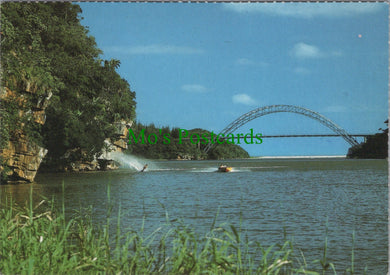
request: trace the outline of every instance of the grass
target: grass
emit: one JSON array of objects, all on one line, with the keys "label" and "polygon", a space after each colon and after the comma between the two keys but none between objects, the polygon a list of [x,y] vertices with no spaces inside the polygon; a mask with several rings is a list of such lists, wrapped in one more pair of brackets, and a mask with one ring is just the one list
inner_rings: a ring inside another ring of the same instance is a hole
[{"label": "grass", "polygon": [[[112,206],[108,207],[106,224],[100,228],[92,224],[91,209],[77,212],[71,219],[65,219],[64,204],[60,212],[56,210],[53,201],[42,200],[37,206],[32,206],[32,195],[30,195],[30,202],[27,206],[19,207],[12,202],[5,202],[0,211],[0,274],[153,274],[322,274],[328,271],[336,275],[335,267],[327,261],[327,238],[325,241],[323,258],[315,262],[319,268],[317,272],[309,271],[304,255],[300,251],[296,251],[292,242],[286,239],[281,245],[264,247],[258,242],[252,242],[244,236],[242,230],[231,225],[216,226],[214,221],[209,231],[203,235],[199,235],[191,228],[180,222],[174,224],[169,222],[145,237],[143,225],[139,232],[133,230],[121,231],[121,211],[120,206],[116,217],[112,218]],[[354,274],[353,255],[352,249],[351,268],[345,272]]]}]

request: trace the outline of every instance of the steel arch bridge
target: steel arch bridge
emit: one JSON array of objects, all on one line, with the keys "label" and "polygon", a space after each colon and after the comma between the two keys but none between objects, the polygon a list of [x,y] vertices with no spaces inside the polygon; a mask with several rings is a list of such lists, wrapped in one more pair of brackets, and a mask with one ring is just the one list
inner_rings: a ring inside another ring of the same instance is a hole
[{"label": "steel arch bridge", "polygon": [[[221,135],[222,134],[226,135],[233,132],[242,126],[250,121],[262,116],[267,115],[273,113],[283,112],[287,112],[299,114],[309,117],[319,122],[327,127],[345,139],[351,146],[358,145],[358,142],[342,128],[324,116],[320,114],[309,109],[297,106],[291,105],[269,105],[271,106],[260,107],[246,113],[242,115],[238,118],[232,122],[221,131]],[[205,148],[204,150],[206,153],[212,148],[214,144],[210,142]]]}]

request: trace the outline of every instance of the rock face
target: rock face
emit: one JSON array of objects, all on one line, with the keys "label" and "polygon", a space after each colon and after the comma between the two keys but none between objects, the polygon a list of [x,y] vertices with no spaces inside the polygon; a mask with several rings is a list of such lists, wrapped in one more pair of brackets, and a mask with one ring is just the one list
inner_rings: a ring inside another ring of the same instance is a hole
[{"label": "rock face", "polygon": [[[133,122],[120,121],[115,124],[117,131],[113,140],[108,138],[104,141],[105,145],[104,144],[103,154],[97,157],[91,161],[75,161],[68,166],[60,170],[77,172],[82,171],[107,170],[113,170],[119,168],[119,164],[114,160],[113,153],[121,153],[128,148],[128,137],[129,129]],[[81,151],[80,154],[84,154]],[[65,158],[68,156],[65,154]],[[76,150],[81,150],[79,149],[73,149]]]},{"label": "rock face", "polygon": [[121,122],[116,123],[117,132],[114,140],[106,139],[106,144],[107,142],[110,147],[110,152],[122,152],[128,148],[128,139],[129,131],[128,129],[132,126],[133,122],[119,121]]},{"label": "rock face", "polygon": [[183,155],[178,154],[176,160],[194,160],[196,159],[195,156],[187,154],[183,154]]},{"label": "rock face", "polygon": [[[0,152],[0,156],[8,167],[7,169],[1,166],[0,167],[0,171],[8,174],[8,183],[19,182],[32,182],[34,179],[42,160],[48,151],[28,139],[23,130],[23,123],[21,128],[10,139],[7,146],[2,150]],[[22,117],[32,114],[32,119],[27,123],[37,123],[43,125],[45,122],[45,110],[52,95],[53,94],[49,93],[39,98],[31,110],[25,111],[19,110],[19,116]],[[5,101],[12,100],[22,106],[25,104],[26,100],[23,95],[18,95],[9,89],[5,88],[0,96],[0,100]],[[26,88],[26,93],[34,93],[36,92]]]},{"label": "rock face", "polygon": [[128,122],[122,120],[116,124],[117,132],[113,141],[108,137],[105,141],[105,149],[102,155],[98,157],[98,161],[101,165],[100,166],[101,170],[109,170],[116,169],[120,166],[115,161],[113,155],[116,153],[121,153],[128,148],[128,141],[129,129],[133,123],[132,121]]},{"label": "rock face", "polygon": [[25,135],[21,134],[19,140],[12,140],[8,142],[8,147],[3,150],[2,155],[10,169],[9,171],[5,171],[9,177],[8,183],[17,182],[32,182],[34,179],[42,160],[48,151],[32,142],[29,142]]},{"label": "rock face", "polygon": [[[28,138],[23,129],[23,122],[20,128],[10,139],[6,147],[0,151],[0,156],[7,167],[0,166],[0,172],[4,173],[8,176],[7,183],[14,183],[33,182],[42,161],[47,153],[46,149],[39,146]],[[127,147],[128,130],[131,126],[132,122],[121,121],[116,124],[117,132],[114,139],[106,139],[105,144],[104,153],[91,161],[75,161],[66,167],[57,168],[62,171],[82,171],[107,170],[118,169],[118,164],[112,159],[111,152],[123,152]],[[16,102],[20,108],[18,115],[21,117],[25,116],[30,118],[29,123],[37,123],[43,125],[46,119],[45,112],[52,94],[50,93],[44,95],[37,98],[31,109],[25,111],[23,107],[27,103],[27,94],[35,94],[37,91],[27,87],[25,93],[16,93],[6,88],[0,93],[0,100],[5,102],[10,101]],[[68,153],[71,153],[81,149],[75,148]],[[84,152],[79,152],[81,156]]]}]

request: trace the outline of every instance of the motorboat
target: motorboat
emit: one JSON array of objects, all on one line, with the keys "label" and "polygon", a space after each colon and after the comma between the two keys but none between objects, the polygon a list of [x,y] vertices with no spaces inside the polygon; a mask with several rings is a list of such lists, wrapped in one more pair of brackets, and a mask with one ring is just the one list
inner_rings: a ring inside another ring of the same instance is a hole
[{"label": "motorboat", "polygon": [[232,167],[225,165],[220,165],[218,168],[218,172],[230,172],[232,171]]}]

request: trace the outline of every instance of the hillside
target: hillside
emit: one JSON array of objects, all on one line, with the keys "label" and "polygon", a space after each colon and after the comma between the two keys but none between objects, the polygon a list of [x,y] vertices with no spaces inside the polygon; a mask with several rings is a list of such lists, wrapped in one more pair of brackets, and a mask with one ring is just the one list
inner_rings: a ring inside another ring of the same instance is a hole
[{"label": "hillside", "polygon": [[94,160],[101,154],[107,138],[115,139],[118,130],[114,123],[130,121],[135,118],[135,95],[126,80],[122,79],[116,71],[120,64],[119,60],[104,60],[100,58],[101,51],[97,46],[93,37],[88,35],[88,29],[81,25],[80,20],[81,8],[77,5],[66,2],[45,3],[7,2],[1,4],[1,55],[2,73],[0,97],[2,102],[0,110],[1,128],[1,140],[0,149],[1,163],[0,168],[2,181],[32,181],[44,158],[46,167],[70,167],[77,161],[83,162]]},{"label": "hillside", "polygon": [[[207,144],[206,140],[199,138],[203,135],[211,136],[211,132],[201,129],[195,129],[180,132],[180,128],[173,128],[165,127],[159,128],[152,124],[150,125],[144,125],[137,122],[132,128],[133,135],[129,135],[129,143],[127,152],[147,158],[156,159],[174,159],[189,160],[193,159],[197,160],[206,159],[223,159],[244,158],[248,158],[249,154],[244,149],[237,145],[225,143],[216,145],[207,153],[203,152]],[[144,141],[142,144],[141,136],[143,132]],[[192,135],[193,139],[189,139]]]},{"label": "hillside", "polygon": [[367,137],[365,142],[356,146],[352,147],[348,150],[347,158],[371,159],[384,159],[388,157],[388,130],[386,130],[382,133],[378,133],[372,136]]}]

